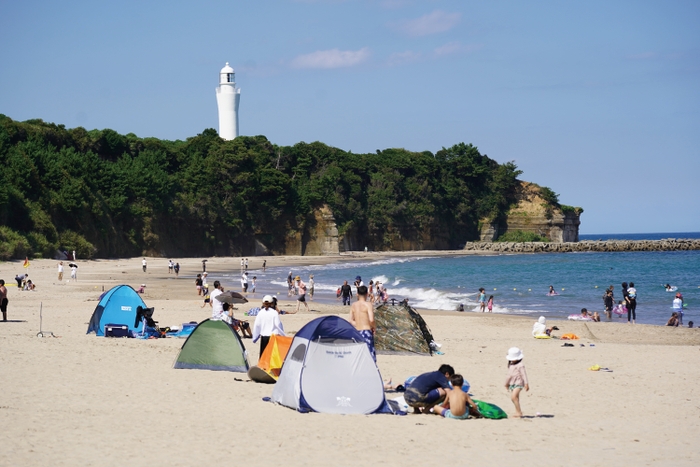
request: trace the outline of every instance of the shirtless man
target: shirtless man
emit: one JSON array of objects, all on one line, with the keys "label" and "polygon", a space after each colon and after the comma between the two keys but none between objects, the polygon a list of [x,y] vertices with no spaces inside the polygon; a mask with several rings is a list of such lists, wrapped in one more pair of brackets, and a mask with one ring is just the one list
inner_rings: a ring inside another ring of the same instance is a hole
[{"label": "shirtless man", "polygon": [[2,313],[2,321],[7,321],[7,307],[8,303],[7,294],[7,290],[5,286],[5,281],[0,279],[0,310]]},{"label": "shirtless man", "polygon": [[374,317],[373,305],[367,301],[367,295],[368,291],[366,286],[363,285],[358,287],[357,292],[358,300],[351,307],[349,321],[359,332],[365,341],[369,349],[371,355],[376,364],[376,354],[374,346],[374,333],[376,329],[376,325]]},{"label": "shirtless man", "polygon": [[435,406],[434,413],[438,414],[446,418],[459,419],[467,419],[471,415],[474,417],[482,417],[476,405],[467,393],[462,390],[462,386],[464,383],[463,376],[456,374],[450,377],[452,386],[452,390],[446,390],[446,401],[441,405]]}]

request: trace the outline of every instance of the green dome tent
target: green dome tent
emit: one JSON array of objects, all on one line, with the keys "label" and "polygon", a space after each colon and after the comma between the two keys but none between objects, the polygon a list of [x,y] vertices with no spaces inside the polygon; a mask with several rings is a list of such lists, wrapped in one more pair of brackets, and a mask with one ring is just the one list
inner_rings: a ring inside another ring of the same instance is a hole
[{"label": "green dome tent", "polygon": [[192,332],[183,345],[174,365],[174,369],[202,369],[220,371],[229,371],[247,373],[249,369],[249,365],[245,348],[237,332],[227,322],[207,319],[200,323]]}]

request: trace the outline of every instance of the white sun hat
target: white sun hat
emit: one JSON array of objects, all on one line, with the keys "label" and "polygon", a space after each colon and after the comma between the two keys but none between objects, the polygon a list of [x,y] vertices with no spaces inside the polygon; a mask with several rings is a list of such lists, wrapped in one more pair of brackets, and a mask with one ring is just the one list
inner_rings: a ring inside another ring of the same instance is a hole
[{"label": "white sun hat", "polygon": [[513,347],[508,350],[507,360],[510,361],[517,361],[522,359],[523,357],[523,351],[516,347]]}]

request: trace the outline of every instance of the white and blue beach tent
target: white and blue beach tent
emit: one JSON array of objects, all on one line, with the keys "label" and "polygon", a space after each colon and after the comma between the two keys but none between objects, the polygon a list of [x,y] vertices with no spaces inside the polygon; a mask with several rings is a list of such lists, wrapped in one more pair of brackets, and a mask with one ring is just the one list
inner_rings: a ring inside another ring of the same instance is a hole
[{"label": "white and blue beach tent", "polygon": [[145,309],[146,305],[139,294],[131,287],[127,285],[118,285],[104,293],[94,311],[89,323],[87,333],[95,332],[97,336],[104,336],[105,325],[110,324],[118,324],[127,325],[130,331],[137,331],[142,324],[140,321],[136,323],[137,309],[140,306]]},{"label": "white and blue beach tent", "polygon": [[281,370],[280,376],[273,390],[271,401],[304,412],[314,411],[324,413],[351,414],[394,413],[385,400],[382,378],[365,342],[362,337],[348,321],[336,316],[319,317],[308,323],[295,335]]}]

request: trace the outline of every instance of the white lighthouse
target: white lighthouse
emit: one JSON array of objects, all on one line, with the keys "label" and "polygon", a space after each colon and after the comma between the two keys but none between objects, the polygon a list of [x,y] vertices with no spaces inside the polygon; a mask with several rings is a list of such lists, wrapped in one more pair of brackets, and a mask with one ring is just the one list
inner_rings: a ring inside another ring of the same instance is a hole
[{"label": "white lighthouse", "polygon": [[219,133],[220,137],[226,140],[233,140],[239,135],[238,118],[238,112],[240,97],[240,89],[237,89],[235,83],[235,74],[234,69],[230,67],[228,61],[220,72],[220,78],[219,85],[216,89],[219,119]]}]

